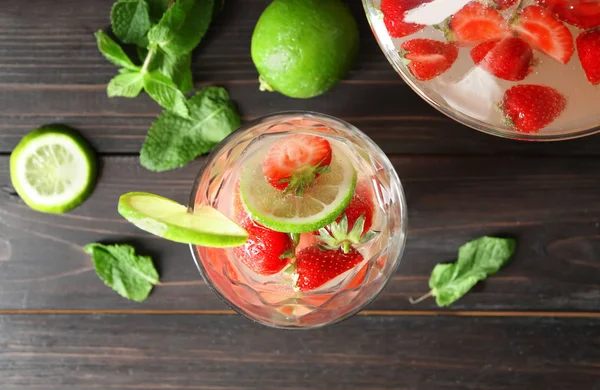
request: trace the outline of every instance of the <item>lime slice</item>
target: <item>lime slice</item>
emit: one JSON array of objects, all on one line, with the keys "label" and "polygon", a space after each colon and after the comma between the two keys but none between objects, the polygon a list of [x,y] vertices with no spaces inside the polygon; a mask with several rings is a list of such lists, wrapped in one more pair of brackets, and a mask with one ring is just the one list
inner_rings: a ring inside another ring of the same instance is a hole
[{"label": "lime slice", "polygon": [[253,219],[265,226],[276,231],[290,233],[304,233],[314,231],[327,225],[336,219],[348,205],[353,195],[357,178],[357,173],[351,161],[341,153],[334,153],[332,161],[330,165],[331,171],[320,175],[302,197],[298,197],[291,194],[284,195],[282,191],[277,190],[268,183],[263,174],[262,161],[264,154],[258,153],[256,157],[249,162],[242,173],[240,184],[240,193],[245,207]]},{"label": "lime slice", "polygon": [[133,192],[121,195],[118,206],[118,212],[131,223],[143,230],[171,241],[202,246],[221,248],[243,245],[248,237],[248,232],[244,229],[212,207],[208,206],[199,206],[193,213],[188,211],[186,207],[174,201],[154,194],[139,192]]},{"label": "lime slice", "polygon": [[52,213],[60,213],[70,210],[82,203],[92,191],[95,180],[96,170],[96,164],[94,153],[88,144],[72,130],[61,126],[48,126],[35,130],[24,137],[15,148],[10,157],[10,172],[12,184],[19,195],[28,206],[37,211]]}]

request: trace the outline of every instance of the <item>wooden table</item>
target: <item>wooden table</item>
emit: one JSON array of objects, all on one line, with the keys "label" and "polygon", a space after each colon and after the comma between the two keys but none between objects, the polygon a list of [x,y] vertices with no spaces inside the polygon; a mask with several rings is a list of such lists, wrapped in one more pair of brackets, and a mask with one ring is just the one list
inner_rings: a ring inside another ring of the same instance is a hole
[{"label": "wooden table", "polygon": [[[248,51],[252,28],[268,0],[226,0],[227,6],[193,60],[196,86],[223,85],[230,91],[246,120],[287,109],[319,111],[345,119],[362,129],[388,153],[402,179],[409,205],[409,236],[405,255],[397,273],[376,301],[356,317],[329,328],[306,332],[278,331],[259,326],[233,313],[204,285],[185,246],[157,239],[136,229],[118,216],[115,205],[120,194],[131,190],[152,191],[185,203],[202,158],[180,170],[159,174],[141,168],[137,155],[148,127],[161,109],[148,98],[108,99],[104,88],[116,70],[98,53],[92,33],[107,26],[112,0],[3,1],[0,16],[0,389],[289,389],[528,389],[600,389],[600,136],[553,144],[518,143],[478,133],[443,117],[414,94],[393,71],[375,43],[358,0],[350,0],[363,34],[359,61],[347,79],[325,96],[309,100],[296,100],[258,91],[257,76]],[[73,212],[57,216],[36,213],[24,205],[11,187],[8,164],[10,152],[22,136],[41,124],[64,123],[79,129],[100,154],[101,174],[92,197]],[[511,264],[447,310],[439,310],[431,300],[412,307],[406,298],[426,292],[429,272],[437,262],[453,260],[460,244],[484,234],[506,234],[518,237],[519,250]],[[98,279],[82,246],[95,241],[131,243],[156,259],[163,282],[142,305],[122,299]]]}]

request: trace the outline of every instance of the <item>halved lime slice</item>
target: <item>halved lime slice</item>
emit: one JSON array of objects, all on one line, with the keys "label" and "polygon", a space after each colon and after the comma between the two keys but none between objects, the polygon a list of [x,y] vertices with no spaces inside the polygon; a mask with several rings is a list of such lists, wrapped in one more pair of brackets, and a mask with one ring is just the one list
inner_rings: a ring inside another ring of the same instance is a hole
[{"label": "halved lime slice", "polygon": [[81,204],[91,192],[94,186],[96,171],[96,162],[93,151],[87,143],[71,129],[61,126],[46,126],[38,129],[30,133],[23,138],[12,152],[10,159],[10,172],[12,184],[19,195],[28,206],[37,211],[52,213],[59,213],[67,211]]},{"label": "halved lime slice", "polygon": [[198,207],[193,213],[189,212],[186,207],[172,200],[153,194],[141,192],[133,192],[122,195],[119,200],[118,211],[124,218],[142,230],[171,241],[202,246],[221,248],[243,245],[248,237],[247,231],[212,207],[208,206]]},{"label": "halved lime slice", "polygon": [[352,162],[340,152],[334,153],[330,167],[330,171],[319,176],[308,190],[300,197],[289,194],[284,195],[282,191],[276,189],[269,184],[263,175],[262,162],[264,155],[259,152],[246,166],[242,173],[240,184],[240,193],[245,207],[253,219],[265,226],[276,231],[290,233],[304,233],[314,231],[327,225],[336,219],[348,205],[351,200],[356,186],[357,174]]}]

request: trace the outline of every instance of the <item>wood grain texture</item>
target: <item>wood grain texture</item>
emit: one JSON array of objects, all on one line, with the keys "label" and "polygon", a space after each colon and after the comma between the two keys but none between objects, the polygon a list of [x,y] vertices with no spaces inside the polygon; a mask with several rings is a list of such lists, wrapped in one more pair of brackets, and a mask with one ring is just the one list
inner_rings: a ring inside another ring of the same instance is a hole
[{"label": "wood grain texture", "polygon": [[[432,300],[415,307],[408,303],[408,297],[420,295],[426,291],[428,276],[435,263],[455,260],[458,246],[469,240],[485,234],[515,236],[519,241],[518,252],[513,262],[497,276],[485,282],[453,306],[451,310],[594,311],[599,311],[600,241],[600,181],[597,177],[600,161],[588,158],[395,157],[391,158],[405,188],[409,208],[409,237],[406,251],[398,271],[382,294],[368,309],[375,310],[436,310]],[[138,230],[120,217],[116,211],[118,196],[129,191],[151,191],[186,203],[195,174],[203,167],[201,159],[180,170],[160,174],[149,172],[142,168],[135,157],[103,157],[101,178],[91,198],[75,211],[62,215],[44,215],[28,209],[13,192],[8,173],[7,157],[0,158],[0,309],[54,309],[219,310],[228,308],[202,283],[186,246],[164,241]],[[143,305],[126,301],[104,286],[94,274],[88,257],[80,248],[93,241],[134,243],[142,253],[155,256],[163,282]]]},{"label": "wood grain texture", "polygon": [[[0,153],[9,153],[25,133],[41,125],[51,123],[65,123],[79,129],[100,153],[138,153],[149,126],[161,109],[146,96],[133,99],[110,99],[106,97],[105,85],[116,73],[116,68],[104,60],[96,48],[92,32],[108,27],[112,0],[63,0],[55,2],[32,0],[25,2],[7,2],[0,13],[0,135]],[[306,100],[289,99],[278,94],[258,92],[257,74],[250,57],[250,42],[254,24],[269,0],[231,0],[213,25],[206,39],[194,54],[193,70],[197,88],[215,84],[227,87],[246,120],[285,110],[312,110],[340,117],[356,125],[368,134],[388,153],[421,154],[487,154],[600,155],[600,137],[555,144],[534,144],[503,140],[475,132],[443,116],[422,100],[404,84],[383,56],[370,30],[359,0],[348,1],[359,23],[361,32],[361,52],[356,65],[346,80],[330,92],[318,98]]]},{"label": "wood grain texture", "polygon": [[246,389],[277,390],[284,388],[292,390],[348,390],[352,389],[373,390],[393,389],[398,390],[470,389],[485,390],[522,389],[535,390],[600,389],[600,320],[498,319],[356,317],[333,327],[307,332],[277,331],[258,326],[238,316],[222,316],[142,316],[133,318],[125,316],[0,316],[0,377],[3,389],[113,389],[195,389],[228,390]]}]

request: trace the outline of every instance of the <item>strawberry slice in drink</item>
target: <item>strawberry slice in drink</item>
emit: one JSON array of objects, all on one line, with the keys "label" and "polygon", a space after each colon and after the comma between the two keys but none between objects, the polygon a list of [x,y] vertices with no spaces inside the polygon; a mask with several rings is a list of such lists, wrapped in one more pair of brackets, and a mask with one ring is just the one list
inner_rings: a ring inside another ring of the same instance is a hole
[{"label": "strawberry slice in drink", "polygon": [[567,27],[561,22],[549,11],[537,6],[529,6],[521,11],[517,18],[513,21],[512,26],[519,35],[534,48],[544,53],[560,63],[564,64],[568,63],[574,52],[573,36]]},{"label": "strawberry slice in drink", "polygon": [[332,159],[332,149],[330,143],[322,137],[305,134],[294,134],[286,137],[276,142],[269,150],[266,158],[263,163],[263,174],[270,185],[287,193],[292,193],[301,197],[304,192],[320,174],[327,171]]},{"label": "strawberry slice in drink", "polygon": [[301,291],[309,291],[320,287],[336,277],[353,268],[363,261],[363,256],[356,249],[351,248],[348,253],[344,253],[341,249],[337,250],[324,250],[316,246],[312,246],[301,251],[296,255],[296,287]]},{"label": "strawberry slice in drink", "polygon": [[504,37],[506,38],[488,41],[481,44],[472,49],[471,56],[475,64],[479,66],[491,74],[501,79],[511,81],[521,81],[532,71],[533,52],[530,46],[519,37],[511,36]]},{"label": "strawberry slice in drink", "polygon": [[518,0],[492,0],[493,5],[496,9],[501,10],[505,10],[517,4]]},{"label": "strawberry slice in drink", "polygon": [[380,8],[384,16],[384,23],[390,35],[395,38],[404,37],[415,33],[423,29],[425,26],[420,24],[408,23],[404,21],[405,15],[406,12],[423,4],[430,2],[434,0],[382,0]]},{"label": "strawberry slice in drink", "polygon": [[593,31],[582,32],[578,37],[576,41],[578,55],[583,69],[589,82],[595,85],[600,84],[600,30],[591,30]]},{"label": "strawberry slice in drink", "polygon": [[486,6],[476,1],[467,4],[447,21],[446,25],[443,29],[447,40],[460,46],[472,46],[491,39],[501,38],[509,34],[509,28],[503,16],[496,10],[491,7]]},{"label": "strawberry slice in drink", "polygon": [[541,6],[547,9],[558,16],[558,18],[565,22],[583,29],[591,29],[600,26],[600,1],[596,0],[537,0],[537,3]]},{"label": "strawberry slice in drink", "polygon": [[454,45],[429,39],[418,38],[404,42],[401,47],[401,54],[412,75],[419,80],[424,81],[430,80],[442,74],[452,66],[458,57],[458,50]]},{"label": "strawberry slice in drink", "polygon": [[519,131],[527,133],[537,132],[548,125],[558,117],[564,110],[566,106],[566,100],[564,96],[554,89],[548,86],[538,85],[529,85],[523,84],[514,86],[506,91],[502,102],[499,106],[503,112],[508,125]]}]

